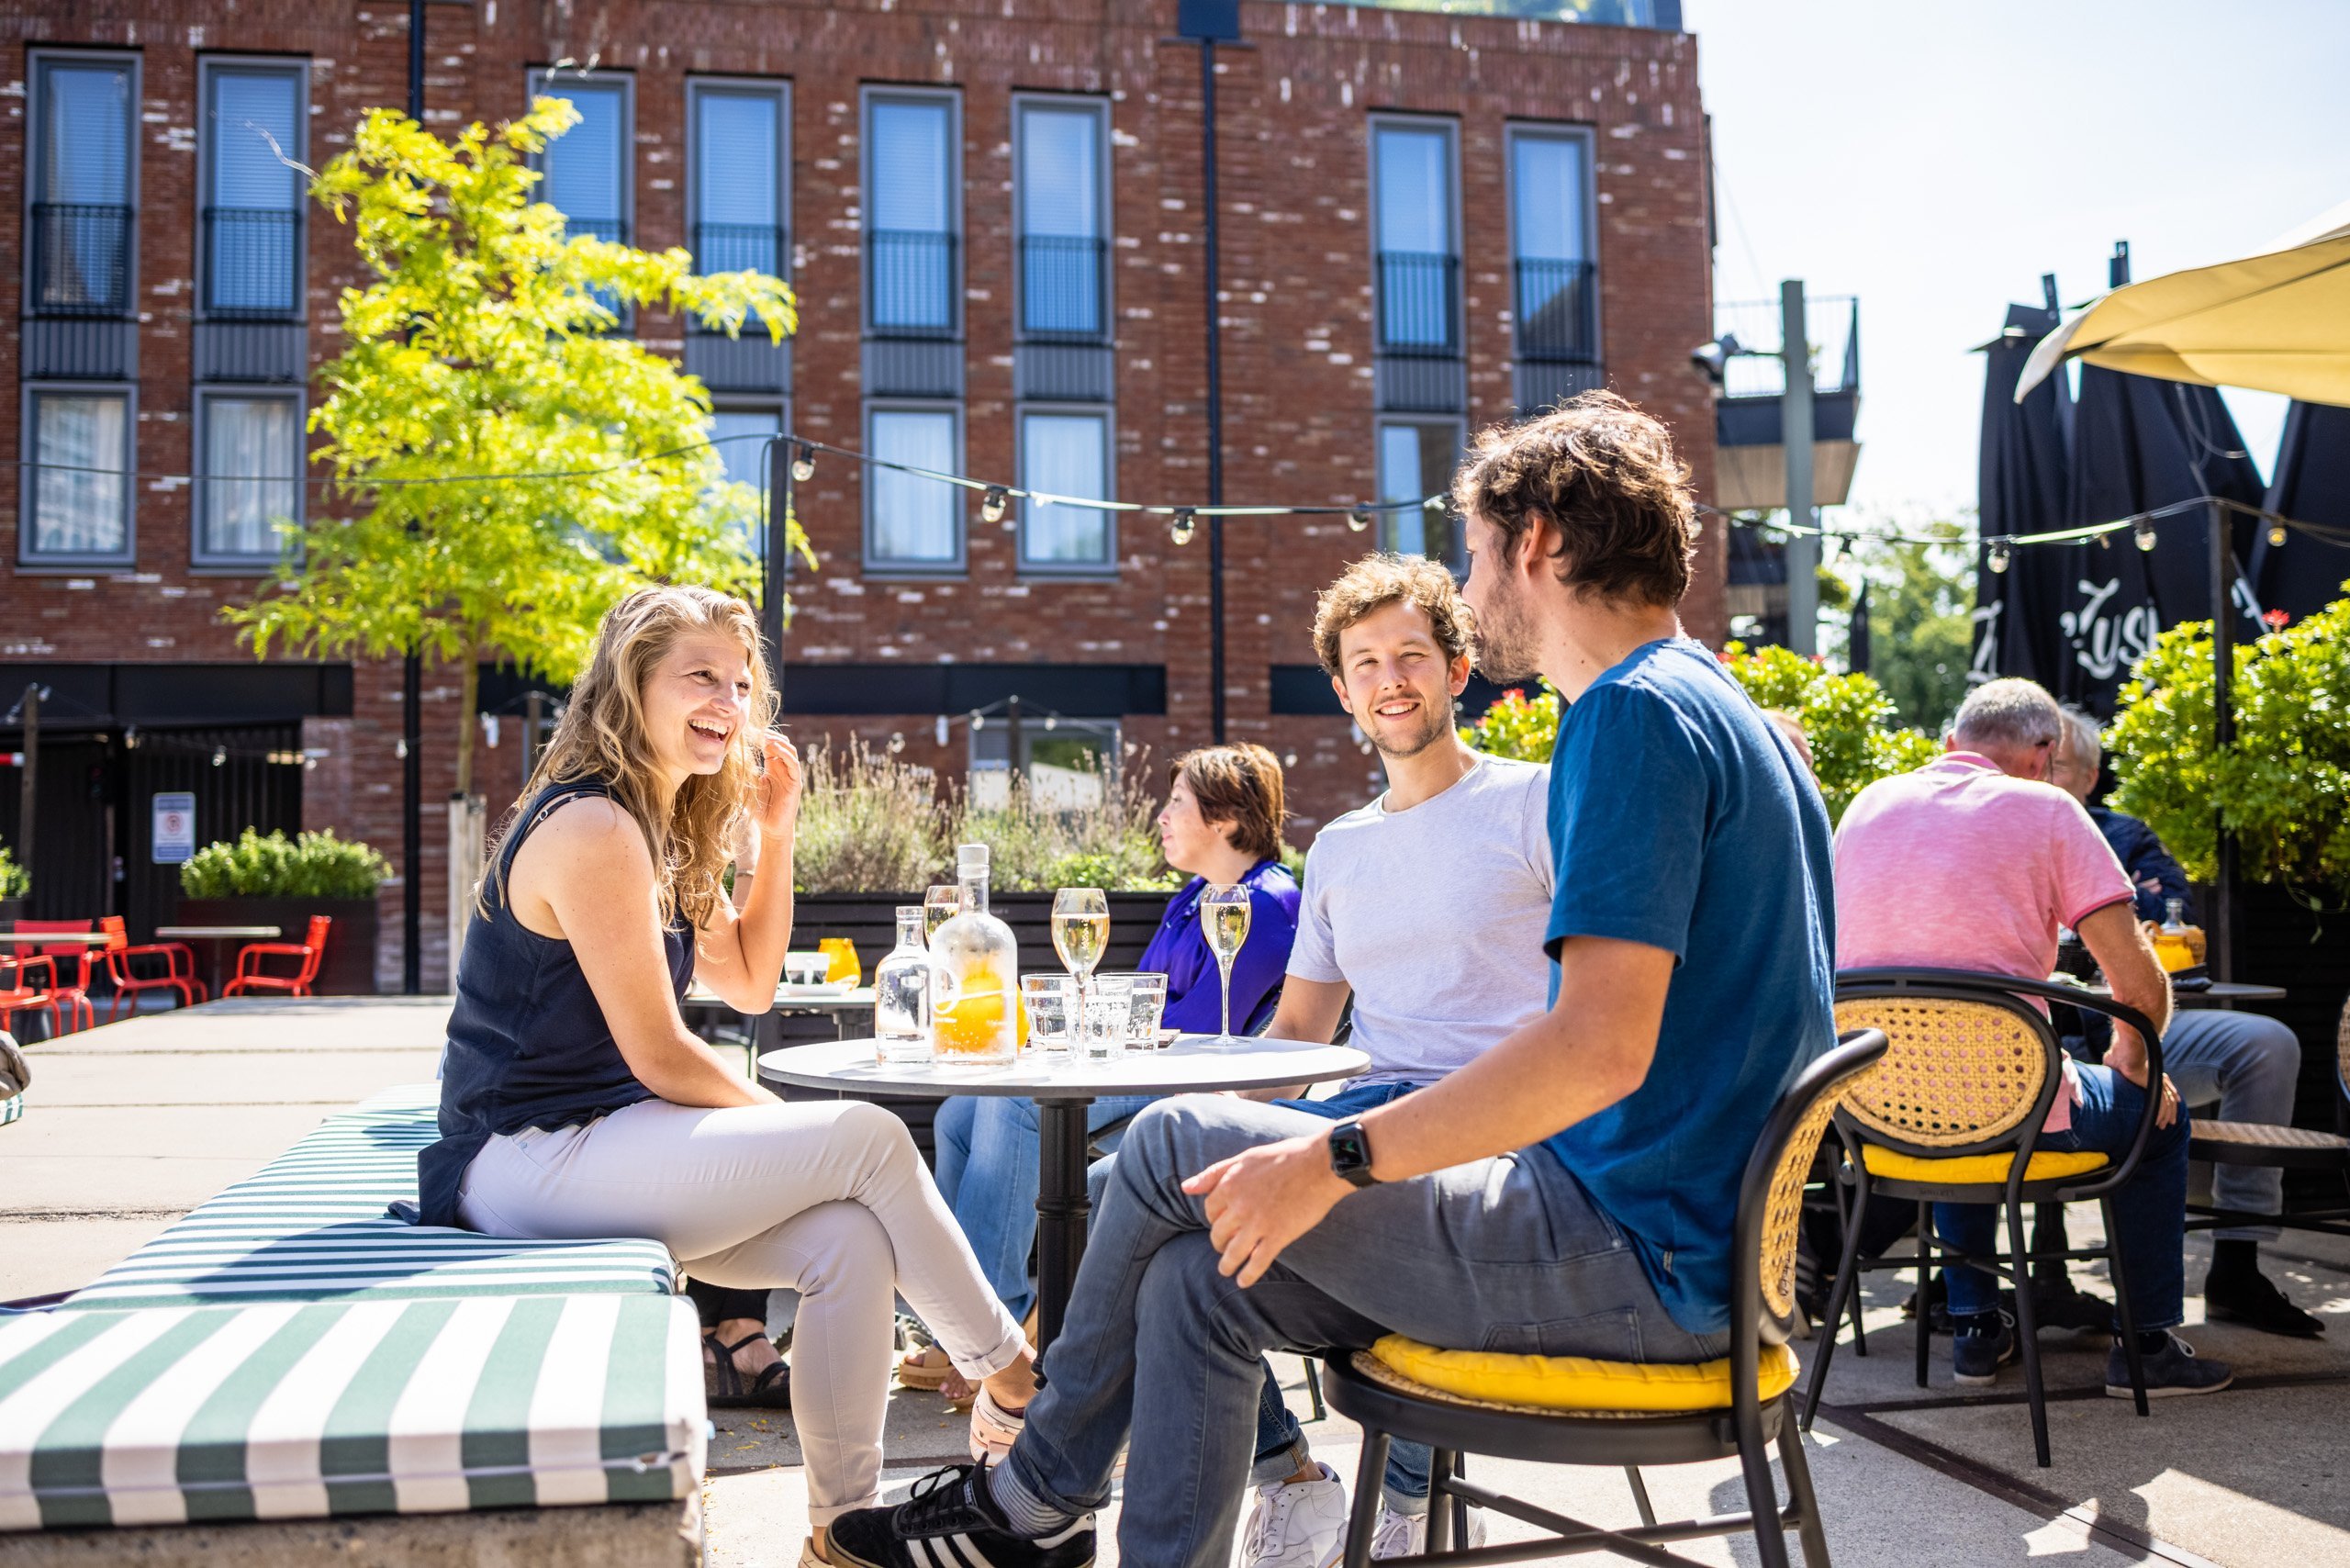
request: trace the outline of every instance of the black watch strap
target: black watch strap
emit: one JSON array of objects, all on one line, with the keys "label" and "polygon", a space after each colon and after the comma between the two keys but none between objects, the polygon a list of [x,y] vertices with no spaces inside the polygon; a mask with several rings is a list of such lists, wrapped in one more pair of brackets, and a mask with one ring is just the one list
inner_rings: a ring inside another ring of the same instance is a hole
[{"label": "black watch strap", "polygon": [[1335,1173],[1357,1189],[1377,1184],[1377,1179],[1371,1172],[1372,1156],[1365,1129],[1360,1120],[1349,1119],[1334,1127],[1327,1137],[1330,1163]]}]

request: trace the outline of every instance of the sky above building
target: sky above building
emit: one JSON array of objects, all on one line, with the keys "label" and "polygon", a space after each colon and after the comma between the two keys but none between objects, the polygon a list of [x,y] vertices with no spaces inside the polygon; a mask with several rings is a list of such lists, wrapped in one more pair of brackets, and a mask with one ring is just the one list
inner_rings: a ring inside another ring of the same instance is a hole
[{"label": "sky above building", "polygon": [[[1984,366],[1970,349],[1998,331],[2009,301],[2039,302],[2041,274],[2053,271],[2068,308],[2104,290],[2112,241],[2129,240],[2137,280],[2250,252],[2350,196],[2350,95],[2341,79],[2350,50],[2350,4],[2343,0],[1978,0],[1964,5],[1885,5],[1882,0],[1684,0],[1684,23],[1699,39],[1703,93],[1712,121],[1719,222],[1715,295],[1723,301],[1775,297],[1781,277],[1803,277],[1809,292],[1861,297],[1863,451],[1851,498],[1857,513],[1911,517],[1973,506]],[[2271,395],[2226,393],[2263,477],[2271,468],[2286,404]]]}]

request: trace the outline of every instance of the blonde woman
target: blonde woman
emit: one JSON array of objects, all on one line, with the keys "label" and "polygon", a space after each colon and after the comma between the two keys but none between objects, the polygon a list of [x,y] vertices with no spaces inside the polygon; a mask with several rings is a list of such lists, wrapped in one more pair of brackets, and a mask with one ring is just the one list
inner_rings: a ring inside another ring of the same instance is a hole
[{"label": "blonde woman", "polygon": [[[664,1242],[695,1276],[721,1284],[799,1290],[792,1378],[815,1534],[801,1562],[821,1562],[825,1528],[837,1514],[876,1503],[896,1293],[903,1292],[964,1372],[1006,1413],[1023,1410],[1035,1387],[1025,1338],[991,1292],[900,1122],[880,1108],[856,1102],[781,1103],[693,1037],[677,1005],[693,978],[749,1013],[770,1006],[792,924],[790,859],[802,773],[791,744],[769,728],[775,710],[751,609],[705,588],[640,590],[614,608],[488,872],[460,961],[442,1091],[441,1139],[419,1157],[422,1218],[506,1238],[645,1237]],[[721,879],[738,823],[755,828],[766,870],[739,911],[724,896]]]}]

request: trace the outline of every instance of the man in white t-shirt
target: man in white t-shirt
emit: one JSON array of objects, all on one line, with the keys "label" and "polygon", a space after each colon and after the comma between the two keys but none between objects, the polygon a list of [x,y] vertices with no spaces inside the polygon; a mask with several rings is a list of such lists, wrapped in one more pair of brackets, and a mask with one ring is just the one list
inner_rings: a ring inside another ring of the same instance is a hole
[{"label": "man in white t-shirt", "polygon": [[[1270,1036],[1330,1041],[1352,1001],[1350,1044],[1371,1057],[1371,1068],[1325,1100],[1299,1100],[1303,1088],[1256,1094],[1343,1121],[1438,1080],[1549,1009],[1546,969],[1514,960],[1542,946],[1555,879],[1547,823],[1549,767],[1472,752],[1455,730],[1455,702],[1471,672],[1471,618],[1447,567],[1426,558],[1373,554],[1355,564],[1318,598],[1315,649],[1346,711],[1382,756],[1389,788],[1377,799],[1321,828],[1307,854],[1299,925]],[[1243,1536],[1242,1568],[1330,1568],[1342,1551],[1348,1508],[1337,1474],[1314,1460],[1269,1371],[1259,1417],[1255,1505]],[[1372,1556],[1402,1556],[1424,1551],[1429,1450],[1400,1441],[1391,1450]]]}]

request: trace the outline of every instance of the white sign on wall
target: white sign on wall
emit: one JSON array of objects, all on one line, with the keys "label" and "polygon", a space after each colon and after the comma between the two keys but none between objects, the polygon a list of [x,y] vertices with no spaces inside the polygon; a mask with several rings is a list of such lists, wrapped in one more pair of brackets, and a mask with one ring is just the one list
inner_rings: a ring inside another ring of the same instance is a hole
[{"label": "white sign on wall", "polygon": [[151,861],[156,864],[181,864],[190,860],[196,850],[196,798],[193,792],[158,792],[152,796]]}]

